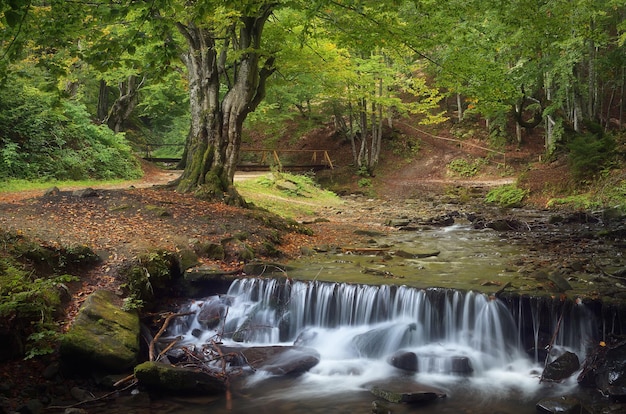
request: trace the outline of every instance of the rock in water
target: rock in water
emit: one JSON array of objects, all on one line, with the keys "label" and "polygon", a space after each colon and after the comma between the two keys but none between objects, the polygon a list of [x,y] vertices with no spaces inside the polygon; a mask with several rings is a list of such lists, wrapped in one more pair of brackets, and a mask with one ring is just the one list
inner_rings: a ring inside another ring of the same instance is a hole
[{"label": "rock in water", "polygon": [[573,397],[566,396],[558,398],[546,398],[538,402],[536,406],[538,412],[548,414],[590,414],[590,411],[585,408],[580,402],[579,400]]},{"label": "rock in water", "polygon": [[577,371],[580,367],[580,363],[577,355],[571,352],[566,352],[545,367],[542,376],[542,380],[555,381],[560,381],[569,377]]},{"label": "rock in water", "polygon": [[396,403],[407,403],[412,404],[429,402],[437,399],[446,397],[446,395],[443,391],[416,383],[390,383],[386,384],[373,384],[369,390],[372,394],[389,402]]}]

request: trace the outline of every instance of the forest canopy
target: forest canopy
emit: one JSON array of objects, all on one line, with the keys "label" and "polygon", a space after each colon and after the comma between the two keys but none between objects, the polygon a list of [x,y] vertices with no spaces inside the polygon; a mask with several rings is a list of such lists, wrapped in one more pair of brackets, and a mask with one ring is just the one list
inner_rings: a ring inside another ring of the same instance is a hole
[{"label": "forest canopy", "polygon": [[482,118],[487,122],[491,146],[512,142],[524,145],[522,129],[541,129],[548,154],[558,148],[586,148],[577,138],[603,142],[603,134],[624,129],[626,66],[626,5],[620,0],[564,0],[492,2],[481,0],[358,1],[174,0],[132,1],[0,0],[0,178],[131,178],[140,173],[132,154],[142,151],[146,144],[176,144],[166,148],[183,156],[184,172],[177,189],[209,197],[237,198],[231,186],[242,142],[242,130],[249,121],[275,122],[297,116],[329,122],[350,142],[356,167],[374,171],[382,143],[383,127],[408,114],[426,123]]}]

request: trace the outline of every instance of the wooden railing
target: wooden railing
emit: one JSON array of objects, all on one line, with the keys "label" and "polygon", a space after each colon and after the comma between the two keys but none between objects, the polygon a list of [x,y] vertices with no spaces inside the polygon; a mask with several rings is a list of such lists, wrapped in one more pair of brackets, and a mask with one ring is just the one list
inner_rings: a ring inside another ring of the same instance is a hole
[{"label": "wooden railing", "polygon": [[[238,164],[238,169],[245,170],[262,170],[276,168],[279,170],[310,170],[333,169],[334,167],[331,159],[327,150],[267,149],[242,148],[240,151],[240,160]],[[159,147],[172,146],[182,147],[182,144],[146,144],[144,159],[154,162],[179,162],[180,158],[153,157],[153,151]],[[295,160],[286,158],[297,158]],[[302,155],[307,155],[307,157],[302,157]],[[253,156],[245,156],[251,154]]]},{"label": "wooden railing", "polygon": [[[258,155],[257,159],[251,162],[247,162],[243,160],[239,162],[238,169],[272,168],[292,170],[309,170],[332,169],[334,168],[332,161],[327,150],[306,150],[284,149],[264,149],[242,148],[240,151],[240,156],[249,153]],[[300,162],[294,163],[292,159],[287,165],[285,162],[285,156],[298,156],[303,154],[311,156],[306,158],[306,163],[299,158]]]}]

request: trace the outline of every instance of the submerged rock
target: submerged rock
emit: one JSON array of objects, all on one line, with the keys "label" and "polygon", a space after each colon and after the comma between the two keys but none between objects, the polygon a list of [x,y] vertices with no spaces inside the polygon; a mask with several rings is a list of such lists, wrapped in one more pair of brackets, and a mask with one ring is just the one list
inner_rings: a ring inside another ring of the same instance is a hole
[{"label": "submerged rock", "polygon": [[119,299],[112,291],[100,290],[91,294],[83,304],[69,331],[62,339],[60,347],[60,355],[65,365],[76,370],[99,368],[109,372],[119,372],[132,368],[137,361],[139,350],[140,321],[136,312],[123,311],[118,304]]},{"label": "submerged rock", "polygon": [[536,406],[538,412],[548,414],[590,414],[590,412],[587,408],[583,406],[579,400],[570,396],[563,396],[565,397],[550,398],[546,398],[538,402]]},{"label": "submerged rock", "polygon": [[432,257],[440,255],[440,251],[434,250],[436,251],[414,251],[400,250],[396,250],[393,255],[404,258],[413,259]]},{"label": "submerged rock", "polygon": [[389,383],[387,384],[373,384],[370,389],[370,392],[374,395],[387,401],[394,403],[407,403],[411,404],[431,402],[437,399],[446,397],[446,395],[443,391],[417,383]]}]

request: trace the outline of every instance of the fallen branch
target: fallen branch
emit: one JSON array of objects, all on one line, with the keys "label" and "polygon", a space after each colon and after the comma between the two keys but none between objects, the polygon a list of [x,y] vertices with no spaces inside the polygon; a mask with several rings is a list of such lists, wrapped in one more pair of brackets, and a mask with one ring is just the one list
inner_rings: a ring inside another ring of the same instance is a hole
[{"label": "fallen branch", "polygon": [[[108,399],[115,396],[121,392],[125,391],[133,387],[138,383],[136,379],[128,385],[122,389],[112,391],[97,398],[86,400],[80,401],[76,403],[70,405],[64,406],[49,406],[45,408],[48,410],[66,410],[70,408],[74,408],[83,405],[101,401]],[[119,381],[116,384],[121,382]],[[123,381],[127,379],[123,379]]]},{"label": "fallen branch", "polygon": [[169,314],[166,318],[162,326],[152,340],[149,345],[149,361],[155,361],[154,350],[155,344],[167,328],[171,320],[176,317],[186,316],[196,313],[194,312],[184,312],[186,313]]},{"label": "fallen branch", "polygon": [[546,347],[547,353],[544,363],[544,369],[540,378],[540,383],[543,382],[544,378],[545,369],[547,368],[549,358],[551,349],[552,349],[557,336],[560,329],[564,314],[565,310],[565,306],[563,303],[561,314],[557,323],[555,330],[548,346]]}]

